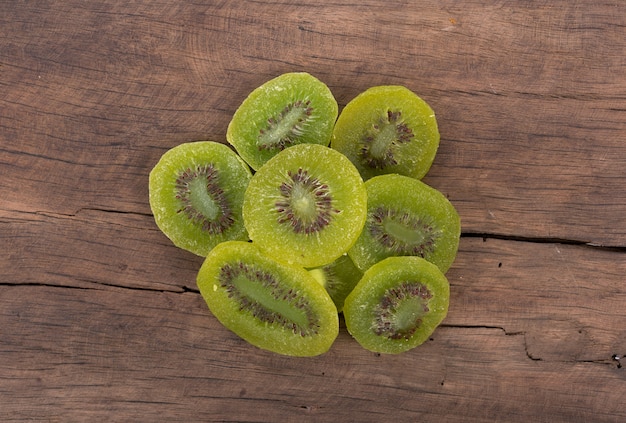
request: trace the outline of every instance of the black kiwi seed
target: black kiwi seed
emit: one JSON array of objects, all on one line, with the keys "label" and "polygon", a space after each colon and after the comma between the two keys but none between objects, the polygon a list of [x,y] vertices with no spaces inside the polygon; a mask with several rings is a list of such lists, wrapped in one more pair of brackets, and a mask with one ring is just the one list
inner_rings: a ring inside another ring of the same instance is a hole
[{"label": "black kiwi seed", "polygon": [[362,146],[359,152],[359,157],[362,163],[370,168],[381,169],[398,164],[397,160],[394,157],[394,147],[398,145],[410,142],[414,136],[412,131],[401,119],[402,112],[388,110],[386,116],[381,117],[378,123],[373,124],[371,128],[366,132],[362,139]]},{"label": "black kiwi seed", "polygon": [[[211,234],[220,234],[233,225],[234,221],[234,216],[225,194],[219,183],[219,171],[211,164],[197,166],[194,170],[188,168],[180,173],[176,180],[176,197],[183,205],[176,211],[185,215],[205,231]],[[202,201],[197,197],[209,196]],[[202,210],[197,209],[199,204],[203,204]],[[197,192],[193,194],[195,190],[205,192]],[[197,200],[193,200],[195,195]]]},{"label": "black kiwi seed", "polygon": [[[422,315],[429,312],[428,301],[433,295],[426,286],[418,282],[410,281],[405,281],[392,288],[386,290],[379,303],[374,307],[375,323],[374,331],[377,335],[386,337],[389,339],[410,339],[422,323]],[[424,313],[413,312],[408,316],[403,317],[403,321],[399,321],[398,307],[401,303],[411,299],[418,300],[421,304],[421,311]]]},{"label": "black kiwi seed", "polygon": [[[259,320],[271,324],[278,324],[304,337],[317,334],[320,328],[320,323],[317,317],[311,310],[305,296],[294,289],[283,286],[271,273],[257,269],[253,266],[241,262],[233,264],[227,264],[222,267],[220,273],[220,285],[228,292],[228,297],[234,299],[239,305],[239,311],[246,310]],[[273,302],[287,303],[288,307],[280,307],[285,311],[281,314],[264,305]],[[307,323],[302,323],[302,312]],[[301,313],[293,313],[289,310],[299,310]]]},{"label": "black kiwi seed", "polygon": [[287,105],[277,116],[268,118],[267,122],[267,126],[259,131],[258,144],[259,150],[282,150],[296,143],[298,137],[304,133],[307,122],[313,111],[309,100],[304,101],[298,100]]},{"label": "black kiwi seed", "polygon": [[281,199],[274,204],[278,213],[278,223],[283,224],[288,222],[295,233],[311,234],[320,231],[330,223],[334,214],[340,213],[333,207],[332,198],[327,184],[323,183],[317,178],[310,176],[306,170],[299,168],[297,172],[287,171],[289,180],[281,184],[279,188]]},{"label": "black kiwi seed", "polygon": [[[436,226],[420,217],[413,216],[406,212],[402,212],[384,207],[377,207],[368,217],[367,225],[370,235],[383,246],[391,251],[395,255],[406,255],[419,256],[423,258],[433,253],[437,239],[441,236],[441,232]],[[416,234],[414,239],[403,240],[391,234],[385,226],[391,222],[401,228],[403,234],[408,237],[412,234]]]}]

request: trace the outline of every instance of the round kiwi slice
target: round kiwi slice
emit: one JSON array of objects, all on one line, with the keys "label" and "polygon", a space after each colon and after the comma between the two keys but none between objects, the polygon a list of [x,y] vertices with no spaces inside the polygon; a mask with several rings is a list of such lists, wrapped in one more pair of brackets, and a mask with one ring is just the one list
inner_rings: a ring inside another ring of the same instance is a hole
[{"label": "round kiwi slice", "polygon": [[260,348],[282,354],[294,356],[314,356],[328,351],[338,334],[338,314],[333,302],[322,286],[303,268],[278,262],[261,253],[252,242],[228,241],[216,246],[206,258],[197,275],[197,285],[210,310],[223,325],[248,342]]},{"label": "round kiwi slice", "polygon": [[336,260],[354,244],[364,225],[366,214],[366,190],[358,171],[346,157],[331,148],[315,144],[298,144],[282,151],[271,159],[254,174],[245,193],[243,208],[243,218],[250,237],[263,252],[277,259],[307,267],[319,267]]},{"label": "round kiwi slice", "polygon": [[342,311],[345,299],[359,281],[363,274],[354,264],[348,255],[344,254],[333,262],[327,265],[309,270],[310,274],[323,286],[324,286],[335,304],[338,312]]},{"label": "round kiwi slice", "polygon": [[441,192],[419,180],[406,176],[389,174],[375,177],[365,182],[368,197],[367,216],[365,226],[354,246],[348,252],[357,267],[363,271],[384,258],[394,256],[419,256],[435,264],[445,273],[454,261],[459,245],[461,227],[459,215],[454,207]]},{"label": "round kiwi slice", "polygon": [[264,163],[279,152],[290,146],[302,143],[312,143],[328,146],[332,132],[338,113],[338,105],[329,88],[320,80],[305,72],[295,72],[283,74],[265,83],[250,93],[237,110],[228,127],[226,136],[229,143],[233,145],[242,158],[255,170],[259,169]]},{"label": "round kiwi slice", "polygon": [[434,112],[427,103],[404,86],[378,86],[370,88],[357,96],[345,106],[338,118],[331,139],[331,146],[346,155],[355,165],[365,180],[377,175],[395,173],[421,179],[430,169],[438,148],[440,137]]},{"label": "round kiwi slice", "polygon": [[449,303],[449,284],[443,273],[434,265],[418,257],[390,257],[376,264],[366,271],[363,277],[345,301],[343,312],[348,331],[364,348],[375,352],[393,354],[405,352],[425,342],[447,314]]},{"label": "round kiwi slice", "polygon": [[248,236],[242,220],[242,205],[245,190],[252,175],[246,163],[238,157],[236,153],[226,145],[211,141],[199,141],[181,144],[169,150],[162,156],[149,175],[149,200],[156,224],[165,235],[177,246],[204,257],[217,244],[226,240],[247,240]]}]

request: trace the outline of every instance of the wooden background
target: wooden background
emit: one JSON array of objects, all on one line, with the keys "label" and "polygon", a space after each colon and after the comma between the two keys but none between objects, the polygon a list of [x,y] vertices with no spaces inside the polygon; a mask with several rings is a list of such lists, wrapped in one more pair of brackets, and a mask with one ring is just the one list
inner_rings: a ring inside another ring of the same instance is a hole
[{"label": "wooden background", "polygon": [[[602,0],[513,1],[290,1],[9,0],[0,2],[0,419],[6,421],[267,421],[626,422],[626,198],[626,2]],[[209,139],[223,142],[230,117],[248,92],[269,79],[288,71],[308,71],[328,84],[341,107],[365,88],[384,84],[404,84],[430,103],[437,115],[443,140],[426,182],[443,191],[458,209],[464,226],[458,259],[448,273],[452,293],[450,314],[429,342],[406,354],[388,357],[364,351],[343,328],[331,351],[316,358],[289,358],[255,349],[228,332],[210,315],[194,283],[201,259],[176,248],[156,229],[148,203],[148,172],[166,150],[183,142]]]}]

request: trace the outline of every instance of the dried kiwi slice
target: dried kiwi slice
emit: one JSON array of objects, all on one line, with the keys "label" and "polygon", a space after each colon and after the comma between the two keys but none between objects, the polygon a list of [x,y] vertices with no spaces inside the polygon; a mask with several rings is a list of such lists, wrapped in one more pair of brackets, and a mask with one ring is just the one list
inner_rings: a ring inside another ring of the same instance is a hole
[{"label": "dried kiwi slice", "polygon": [[233,145],[242,158],[255,170],[259,169],[264,163],[279,152],[290,146],[302,143],[313,143],[328,146],[332,132],[338,113],[338,105],[329,88],[321,81],[306,72],[296,72],[283,74],[267,82],[256,89],[246,98],[235,113],[228,127],[226,136],[229,143]]},{"label": "dried kiwi slice", "polygon": [[366,224],[357,241],[348,253],[356,265],[363,271],[384,258],[394,256],[419,256],[435,264],[445,273],[454,261],[458,249],[461,227],[459,215],[454,207],[441,192],[419,180],[405,176],[389,174],[375,177],[365,182],[368,200]]},{"label": "dried kiwi slice", "polygon": [[364,184],[357,170],[347,158],[331,148],[315,144],[298,144],[284,150],[272,158],[254,174],[245,193],[243,208],[243,218],[250,237],[263,252],[277,259],[307,267],[319,267],[336,260],[354,244],[364,225],[366,213],[366,193]]},{"label": "dried kiwi slice", "polygon": [[434,265],[418,257],[390,257],[376,264],[366,271],[363,277],[345,301],[343,312],[348,331],[364,348],[375,352],[393,354],[405,352],[425,342],[446,316],[449,305],[449,284],[443,273]]},{"label": "dried kiwi slice", "polygon": [[252,242],[230,241],[219,245],[210,252],[201,267],[197,277],[198,287],[210,310],[223,325],[242,338],[257,347],[285,355],[298,356],[314,356],[328,351],[338,334],[338,316],[336,308],[327,293],[304,268],[280,263],[261,253]]},{"label": "dried kiwi slice", "polygon": [[360,94],[347,104],[338,117],[331,139],[331,146],[346,155],[355,165],[365,180],[377,175],[395,173],[421,179],[430,169],[438,148],[440,137],[434,112],[427,103],[404,86],[378,86],[371,88]]},{"label": "dried kiwi slice", "polygon": [[345,299],[360,280],[363,274],[354,264],[348,255],[344,254],[333,262],[327,265],[308,270],[320,284],[325,287],[330,296],[337,308],[338,312],[342,311]]},{"label": "dried kiwi slice", "polygon": [[204,257],[217,244],[226,240],[248,240],[248,235],[244,226],[241,211],[245,190],[252,175],[246,163],[232,150],[226,145],[211,141],[200,141],[181,144],[169,150],[162,156],[149,175],[149,200],[156,224],[167,237],[177,246]]}]

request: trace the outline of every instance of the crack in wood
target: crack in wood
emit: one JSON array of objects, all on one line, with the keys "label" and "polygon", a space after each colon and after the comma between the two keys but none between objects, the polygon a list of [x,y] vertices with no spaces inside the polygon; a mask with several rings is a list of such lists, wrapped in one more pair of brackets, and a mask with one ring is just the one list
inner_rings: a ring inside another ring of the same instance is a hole
[{"label": "crack in wood", "polygon": [[83,213],[90,212],[112,214],[131,215],[145,217],[153,217],[152,213],[139,212],[135,211],[118,210],[98,208],[93,208],[85,207],[77,209],[74,213],[63,213],[40,210],[7,210],[5,211],[16,213],[29,214],[47,217],[60,218],[74,218]]},{"label": "crack in wood", "polygon": [[36,282],[12,283],[0,282],[0,287],[6,286],[7,287],[46,287],[68,289],[91,290],[98,291],[97,286],[100,286],[112,288],[117,288],[135,291],[163,293],[183,294],[187,293],[200,294],[199,289],[186,286],[180,286],[178,290],[169,290],[119,285],[93,281],[83,280],[83,282],[88,282],[91,286],[62,285]]},{"label": "crack in wood", "polygon": [[536,362],[545,362],[571,364],[573,363],[594,364],[613,366],[618,369],[624,368],[621,362],[626,355],[622,354],[614,354],[609,358],[587,359],[555,360],[551,359],[546,361],[544,358],[533,355],[530,350],[526,331],[509,332],[503,326],[483,325],[470,325],[448,324],[443,323],[440,327],[443,327],[457,329],[480,329],[501,331],[506,336],[523,336],[523,346],[526,357],[530,360]]},{"label": "crack in wood", "polygon": [[592,248],[596,250],[613,251],[613,252],[626,253],[626,246],[613,246],[580,240],[549,237],[532,237],[491,233],[463,232],[461,235],[462,238],[482,238],[484,242],[488,239],[495,239],[507,241],[532,243],[543,244],[555,244],[579,246]]},{"label": "crack in wood", "polygon": [[12,283],[0,282],[0,287],[4,286],[11,287],[43,287],[62,288],[82,290],[97,290],[93,287],[78,286],[66,285],[60,285],[45,283],[41,283],[35,282],[31,283],[27,282],[23,283]]},{"label": "crack in wood", "polygon": [[104,213],[123,214],[140,216],[145,217],[153,217],[153,213],[138,212],[134,211],[116,210],[111,209],[93,208],[84,207],[79,209],[71,215],[68,215],[73,217],[77,216],[82,213],[87,212],[99,212]]}]

